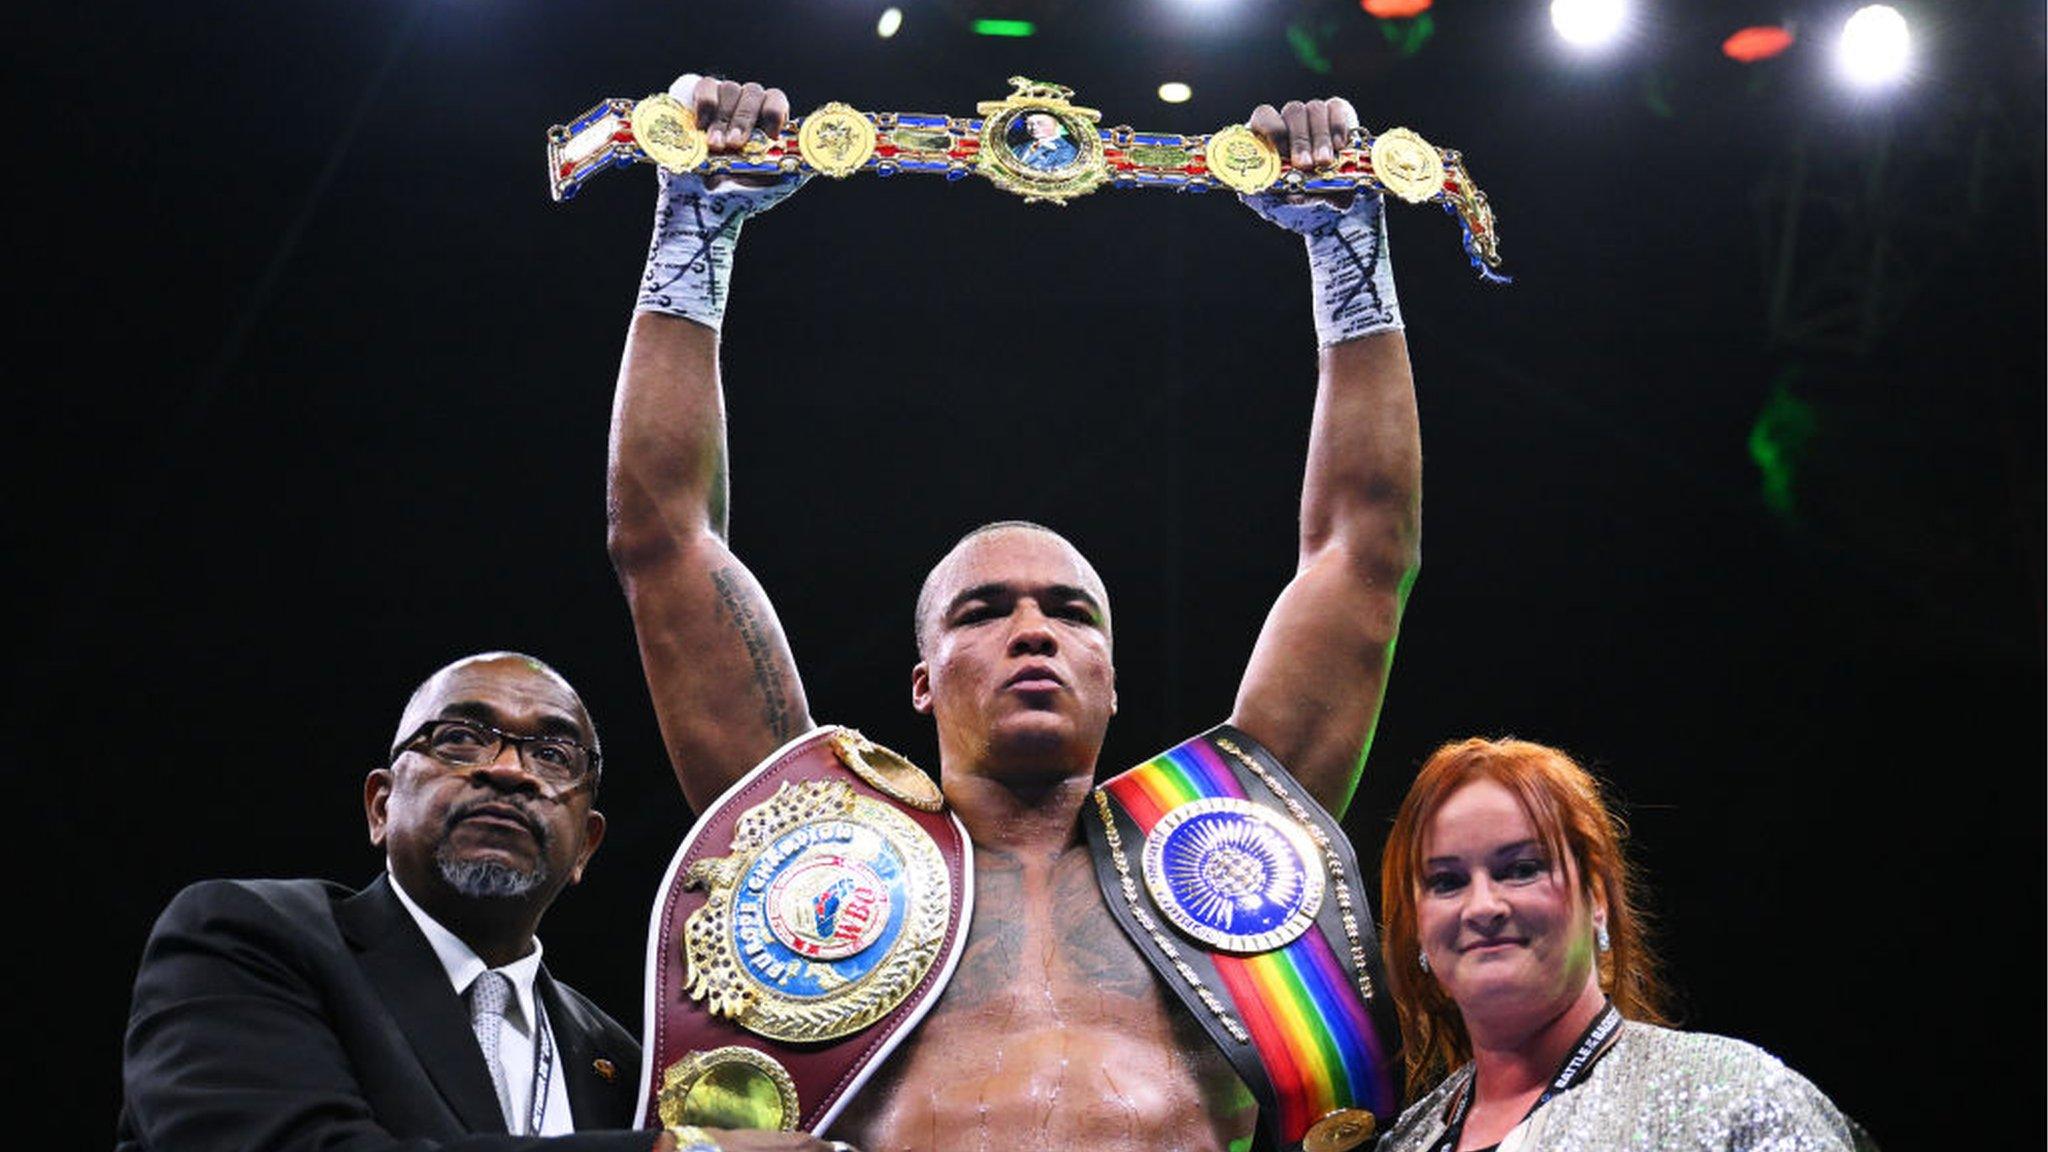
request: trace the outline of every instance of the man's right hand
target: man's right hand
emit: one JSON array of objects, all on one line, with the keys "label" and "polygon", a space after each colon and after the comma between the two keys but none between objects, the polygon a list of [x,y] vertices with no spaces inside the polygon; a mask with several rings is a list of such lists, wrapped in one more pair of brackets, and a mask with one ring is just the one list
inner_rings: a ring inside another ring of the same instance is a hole
[{"label": "man's right hand", "polygon": [[[654,232],[639,292],[638,310],[679,316],[717,330],[721,328],[739,233],[744,221],[775,206],[802,186],[809,176],[768,165],[767,173],[723,173],[707,180],[694,172],[660,171]],[[788,100],[780,89],[684,74],[670,86],[670,97],[686,104],[705,133],[707,152],[723,156],[745,158],[753,142],[780,133],[788,118]]]}]

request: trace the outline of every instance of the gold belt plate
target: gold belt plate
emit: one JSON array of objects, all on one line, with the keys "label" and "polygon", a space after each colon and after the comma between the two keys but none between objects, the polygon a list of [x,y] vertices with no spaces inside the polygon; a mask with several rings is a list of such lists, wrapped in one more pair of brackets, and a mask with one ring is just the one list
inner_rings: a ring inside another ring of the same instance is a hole
[{"label": "gold belt plate", "polygon": [[654,94],[634,106],[630,122],[634,137],[650,159],[673,174],[688,172],[704,161],[708,154],[708,139],[697,125],[693,111],[667,94]]},{"label": "gold belt plate", "polygon": [[1443,191],[1446,173],[1440,153],[1419,135],[1409,129],[1396,127],[1374,138],[1370,151],[1370,162],[1375,176],[1387,190],[1408,203],[1419,204],[1439,196]]}]

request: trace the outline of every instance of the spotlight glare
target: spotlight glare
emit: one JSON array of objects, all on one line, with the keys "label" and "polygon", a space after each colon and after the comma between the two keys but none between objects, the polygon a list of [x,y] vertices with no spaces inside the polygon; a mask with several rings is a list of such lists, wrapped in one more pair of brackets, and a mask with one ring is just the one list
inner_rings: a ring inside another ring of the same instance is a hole
[{"label": "spotlight glare", "polygon": [[1626,0],[1552,0],[1550,11],[1553,27],[1561,38],[1574,46],[1591,48],[1607,44],[1618,38],[1627,23],[1629,6]]},{"label": "spotlight glare", "polygon": [[1016,19],[980,18],[972,22],[971,29],[975,34],[984,36],[1014,38],[1025,38],[1035,35],[1036,27],[1032,21]]},{"label": "spotlight glare", "polygon": [[1844,24],[1837,44],[1837,58],[1844,75],[1854,84],[1863,87],[1873,87],[1897,80],[1906,73],[1911,53],[1911,35],[1905,18],[1890,5],[1869,5],[1854,12]]},{"label": "spotlight glare", "polygon": [[1755,63],[1778,56],[1795,44],[1796,36],[1790,27],[1781,25],[1759,25],[1742,28],[1726,38],[1722,45],[1723,54],[1730,59],[1745,64]]},{"label": "spotlight glare", "polygon": [[1161,83],[1157,91],[1158,97],[1161,101],[1172,104],[1184,103],[1191,99],[1192,93],[1190,86],[1185,83],[1177,81]]},{"label": "spotlight glare", "polygon": [[890,7],[881,14],[876,27],[877,36],[885,39],[893,37],[900,28],[903,21],[903,14],[901,9],[896,7]]}]

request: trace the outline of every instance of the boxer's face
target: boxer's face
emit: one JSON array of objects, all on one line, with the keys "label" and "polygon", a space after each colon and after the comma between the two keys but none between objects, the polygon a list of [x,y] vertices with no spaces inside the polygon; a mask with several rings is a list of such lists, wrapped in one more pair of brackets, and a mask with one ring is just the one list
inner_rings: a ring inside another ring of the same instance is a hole
[{"label": "boxer's face", "polygon": [[1035,763],[1055,772],[1084,754],[1090,768],[1117,703],[1106,595],[1098,576],[1073,547],[1053,533],[1027,528],[1005,528],[969,537],[936,570],[926,625],[927,651],[913,673],[913,705],[938,720],[942,752],[978,762]]}]

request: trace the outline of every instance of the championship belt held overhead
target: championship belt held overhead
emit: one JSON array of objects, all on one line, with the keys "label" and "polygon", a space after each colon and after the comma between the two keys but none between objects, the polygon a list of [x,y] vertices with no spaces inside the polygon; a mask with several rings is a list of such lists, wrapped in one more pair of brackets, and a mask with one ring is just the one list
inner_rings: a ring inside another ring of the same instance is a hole
[{"label": "championship belt held overhead", "polygon": [[1483,277],[1498,280],[1498,241],[1493,211],[1455,150],[1437,148],[1406,127],[1375,134],[1355,128],[1328,165],[1294,168],[1265,138],[1238,124],[1202,136],[1138,132],[1126,126],[1099,128],[1100,112],[1070,103],[1072,89],[1014,76],[1012,95],[978,104],[976,117],[860,111],[834,101],[789,122],[775,138],[759,132],[737,154],[712,156],[691,108],[667,94],[608,99],[548,133],[549,182],[555,201],[570,199],[592,175],[645,160],[674,173],[756,175],[813,172],[840,179],[865,170],[885,177],[907,172],[941,174],[951,181],[975,174],[1026,200],[1061,203],[1099,188],[1158,187],[1200,192],[1220,186],[1240,193],[1382,191],[1409,204],[1436,203],[1459,219],[1465,253]]}]

